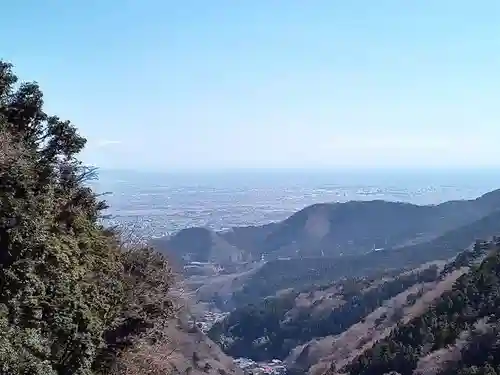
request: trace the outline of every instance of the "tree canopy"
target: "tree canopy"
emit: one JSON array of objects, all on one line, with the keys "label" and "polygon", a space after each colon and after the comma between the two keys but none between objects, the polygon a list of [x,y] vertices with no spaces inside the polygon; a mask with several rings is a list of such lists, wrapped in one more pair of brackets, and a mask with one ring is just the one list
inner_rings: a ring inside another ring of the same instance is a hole
[{"label": "tree canopy", "polygon": [[172,279],[168,263],[158,254],[147,248],[124,249],[117,234],[104,226],[101,219],[107,204],[86,184],[95,171],[85,166],[77,157],[87,143],[72,123],[46,113],[43,108],[43,93],[35,82],[19,82],[11,64],[0,61],[0,374],[26,374],[40,375],[105,374],[112,372],[123,351],[131,350],[138,341],[157,337],[173,310],[168,294]]}]

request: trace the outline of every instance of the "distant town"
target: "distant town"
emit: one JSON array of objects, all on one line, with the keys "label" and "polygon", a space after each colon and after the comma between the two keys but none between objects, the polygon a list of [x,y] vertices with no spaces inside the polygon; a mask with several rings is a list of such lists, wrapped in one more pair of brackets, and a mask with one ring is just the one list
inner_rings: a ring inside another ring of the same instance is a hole
[{"label": "distant town", "polygon": [[216,312],[212,311],[208,311],[201,317],[197,318],[195,322],[193,321],[202,332],[206,334],[214,324],[220,321],[226,317],[229,313]]},{"label": "distant town", "polygon": [[[246,375],[258,375],[262,374],[275,375],[287,375],[287,368],[281,360],[275,359],[269,362],[257,362],[247,358],[238,358],[234,360],[235,364],[243,370]],[[224,319],[229,313],[224,313],[211,311],[207,311],[202,317],[192,321],[203,333],[207,333],[214,324]]]},{"label": "distant town", "polygon": [[273,375],[287,375],[287,369],[283,362],[277,359],[272,360],[272,361],[267,363],[261,362],[256,362],[250,359],[246,358],[238,358],[233,361],[243,370],[245,374],[252,375],[268,374]]}]

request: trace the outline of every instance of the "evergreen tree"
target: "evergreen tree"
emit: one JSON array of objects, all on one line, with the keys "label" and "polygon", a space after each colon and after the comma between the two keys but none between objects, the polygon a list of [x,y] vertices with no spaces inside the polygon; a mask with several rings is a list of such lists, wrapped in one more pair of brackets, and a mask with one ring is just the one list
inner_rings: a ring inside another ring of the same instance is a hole
[{"label": "evergreen tree", "polygon": [[43,94],[36,83],[19,83],[10,64],[0,61],[0,374],[61,375],[107,373],[121,352],[129,348],[152,328],[161,328],[154,322],[164,322],[172,310],[167,294],[171,281],[168,265],[162,257],[147,249],[122,251],[117,235],[104,227],[100,219],[106,206],[86,183],[94,171],[84,166],[76,157],[86,143],[71,122],[46,114],[43,109]]}]

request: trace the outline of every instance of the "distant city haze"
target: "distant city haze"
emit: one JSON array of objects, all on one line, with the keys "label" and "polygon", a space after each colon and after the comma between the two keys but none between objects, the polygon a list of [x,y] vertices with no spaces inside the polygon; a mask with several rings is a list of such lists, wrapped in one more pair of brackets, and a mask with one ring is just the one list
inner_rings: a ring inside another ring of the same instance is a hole
[{"label": "distant city haze", "polygon": [[1,56],[15,64],[17,74],[25,80],[37,80],[45,91],[47,111],[73,121],[90,142],[82,157],[85,162],[107,168],[144,169],[160,171],[267,168],[458,168],[497,167],[500,162],[500,113],[497,106],[500,95],[500,2],[493,0],[473,1],[342,1],[320,0],[311,3],[300,0],[277,2],[264,0],[246,1],[104,1],[32,2],[28,8],[21,2],[12,1],[4,3],[0,33],[11,36],[0,41]]},{"label": "distant city haze", "polygon": [[259,225],[273,221],[278,221],[311,204],[337,201],[382,199],[393,201],[402,201],[420,204],[435,204],[454,199],[472,199],[500,187],[500,172],[493,170],[452,171],[448,170],[430,171],[417,170],[337,171],[264,170],[248,172],[233,172],[168,173],[107,170],[100,170],[100,180],[94,182],[98,192],[112,192],[106,197],[111,205],[110,213],[114,223],[124,225],[129,231],[142,238],[171,234],[181,229],[194,226],[208,227],[219,230],[235,226]]}]

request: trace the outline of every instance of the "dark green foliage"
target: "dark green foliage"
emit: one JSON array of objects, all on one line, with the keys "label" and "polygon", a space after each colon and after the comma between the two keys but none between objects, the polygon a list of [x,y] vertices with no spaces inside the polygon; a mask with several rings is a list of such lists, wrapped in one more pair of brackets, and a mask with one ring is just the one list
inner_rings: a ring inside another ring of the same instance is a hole
[{"label": "dark green foliage", "polygon": [[471,337],[469,338],[467,346],[461,351],[461,359],[457,362],[451,364],[448,368],[443,371],[441,375],[459,375],[478,374],[491,375],[500,374],[500,325],[498,321],[494,321],[490,318],[490,323],[485,332],[473,332]]},{"label": "dark green foliage", "polygon": [[467,266],[476,261],[476,259],[481,259],[481,256],[486,254],[490,250],[491,250],[500,245],[499,239],[497,237],[493,237],[492,241],[477,240],[472,248],[467,250],[463,251],[456,256],[454,260],[446,265],[441,273],[443,277],[447,274],[462,267]]},{"label": "dark green foliage", "polygon": [[[362,280],[355,280],[349,279],[339,284],[342,290],[339,296],[344,301],[342,305],[316,317],[311,314],[314,304],[309,308],[299,309],[298,314],[290,315],[289,311],[295,307],[295,299],[298,293],[290,293],[285,296],[265,299],[262,303],[237,309],[224,320],[214,325],[210,331],[209,336],[222,344],[226,352],[233,356],[243,356],[258,360],[267,360],[286,357],[291,349],[314,338],[339,334],[382,305],[384,301],[402,292],[417,283],[433,281],[438,277],[437,268],[431,267],[418,273],[403,275],[379,284],[375,287],[364,290],[368,285]],[[259,343],[259,338],[267,338]],[[228,342],[225,337],[232,338]]]},{"label": "dark green foliage", "polygon": [[86,142],[71,123],[46,114],[43,110],[42,94],[36,83],[23,83],[16,87],[17,77],[13,74],[11,65],[0,61],[0,374],[62,375],[108,373],[121,352],[130,347],[154,327],[154,322],[167,317],[171,309],[166,293],[170,284],[169,271],[165,260],[147,249],[123,252],[115,234],[102,226],[100,218],[105,205],[85,183],[93,175],[93,171],[83,166],[76,156],[83,148]]},{"label": "dark green foliage", "polygon": [[460,335],[464,332],[471,331],[476,323],[483,319],[489,320],[495,324],[486,334],[472,335],[468,343],[462,351],[461,360],[457,363],[449,365],[443,374],[494,374],[500,365],[500,342],[499,327],[497,321],[500,316],[500,253],[497,249],[483,261],[481,265],[459,279],[450,292],[446,293],[425,313],[421,316],[413,319],[407,324],[398,326],[387,339],[382,340],[358,358],[347,369],[351,375],[381,375],[391,371],[396,371],[403,375],[411,375],[420,358],[431,352],[455,344]]}]

